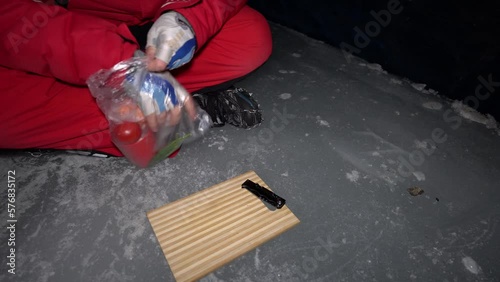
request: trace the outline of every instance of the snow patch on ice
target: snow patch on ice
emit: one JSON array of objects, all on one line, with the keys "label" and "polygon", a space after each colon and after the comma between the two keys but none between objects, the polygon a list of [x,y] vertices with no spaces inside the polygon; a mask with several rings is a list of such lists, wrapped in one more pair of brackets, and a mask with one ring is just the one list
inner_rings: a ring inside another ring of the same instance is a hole
[{"label": "snow patch on ice", "polygon": [[225,149],[224,145],[230,140],[227,137],[223,136],[212,136],[208,138],[207,138],[210,143],[208,145],[209,148],[216,146],[218,149],[219,150],[223,150]]},{"label": "snow patch on ice", "polygon": [[481,270],[480,266],[470,257],[468,256],[463,258],[462,257],[462,262],[466,269],[472,273],[475,274],[479,274],[479,273]]},{"label": "snow patch on ice", "polygon": [[354,183],[355,183],[359,180],[360,176],[360,173],[356,170],[352,170],[352,172],[348,173],[346,173],[346,178],[350,181]]},{"label": "snow patch on ice", "polygon": [[437,91],[429,88],[430,89],[425,89],[421,90],[422,93],[427,94],[437,95],[438,93]]},{"label": "snow patch on ice", "polygon": [[208,148],[209,146],[210,148],[214,146],[218,146],[216,147],[220,150],[224,150],[224,144],[226,143],[219,141],[215,141],[210,144],[208,144]]},{"label": "snow patch on ice", "polygon": [[424,173],[416,171],[415,171],[412,173],[418,181],[424,181],[426,178]]},{"label": "snow patch on ice", "polygon": [[402,81],[398,79],[394,78],[391,78],[390,81],[391,83],[399,85],[402,85]]},{"label": "snow patch on ice", "polygon": [[45,223],[46,219],[43,219],[38,225],[36,230],[35,231],[35,232],[28,236],[28,240],[30,240],[38,236],[39,233],[42,228],[42,227]]},{"label": "snow patch on ice", "polygon": [[497,122],[494,117],[488,114],[484,115],[478,112],[474,109],[466,105],[459,101],[454,101],[451,106],[454,111],[462,117],[471,121],[486,125],[487,129],[495,129],[500,135],[500,130],[499,130]]},{"label": "snow patch on ice", "polygon": [[436,146],[432,144],[427,143],[429,142],[416,140],[414,142],[416,148],[419,149],[423,150],[432,149],[436,149]]},{"label": "snow patch on ice", "polygon": [[424,106],[422,107],[432,110],[438,110],[442,109],[443,105],[441,103],[433,101],[429,101],[431,102],[427,102],[421,105]]},{"label": "snow patch on ice", "polygon": [[292,56],[296,58],[300,58],[302,55],[298,53],[292,53]]},{"label": "snow patch on ice", "polygon": [[383,69],[381,65],[376,63],[367,63],[369,64],[363,63],[359,63],[360,66],[365,66],[370,69],[381,73],[387,74],[388,73],[384,70]]},{"label": "snow patch on ice", "polygon": [[279,95],[280,99],[285,100],[290,99],[292,96],[292,94],[288,93],[283,93]]},{"label": "snow patch on ice", "polygon": [[411,83],[411,86],[415,89],[419,91],[423,91],[425,89],[426,85],[427,84],[419,83]]},{"label": "snow patch on ice", "polygon": [[289,175],[287,170],[286,172],[282,173],[281,176],[288,177]]},{"label": "snow patch on ice", "polygon": [[317,124],[318,122],[320,126],[330,127],[329,121],[328,123],[326,120],[322,120],[320,116],[316,116],[317,122]]},{"label": "snow patch on ice", "polygon": [[384,72],[384,71],[381,65],[380,64],[372,63],[373,64],[368,64],[366,65],[369,69],[374,70],[380,72]]},{"label": "snow patch on ice", "polygon": [[322,126],[330,127],[328,126],[330,126],[328,122],[324,120],[318,120],[319,124]]},{"label": "snow patch on ice", "polygon": [[286,70],[282,69],[278,71],[279,73],[284,74],[291,74],[298,73],[294,70]]},{"label": "snow patch on ice", "polygon": [[260,249],[258,248],[256,248],[255,257],[254,255],[254,260],[255,268],[258,270],[260,267],[260,262],[259,255]]},{"label": "snow patch on ice", "polygon": [[213,273],[212,273],[208,275],[199,280],[201,282],[224,282],[224,280],[220,279]]}]

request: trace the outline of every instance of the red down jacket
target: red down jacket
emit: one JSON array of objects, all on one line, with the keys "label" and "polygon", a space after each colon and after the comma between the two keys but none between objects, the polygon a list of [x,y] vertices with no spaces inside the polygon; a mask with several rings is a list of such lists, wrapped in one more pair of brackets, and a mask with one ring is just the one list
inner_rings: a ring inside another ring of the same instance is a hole
[{"label": "red down jacket", "polygon": [[[36,3],[31,0],[20,0],[12,1],[0,0],[0,41],[0,65],[8,68],[31,72],[45,76],[51,76],[69,83],[82,85],[89,75],[102,68],[109,68],[122,59],[129,58],[137,48],[135,39],[128,30],[127,25],[135,25],[154,20],[164,11],[174,10],[182,14],[191,24],[196,35],[198,49],[205,44],[207,40],[219,31],[223,24],[243,7],[247,1],[241,0],[150,0],[146,1],[128,0],[70,0],[67,10],[58,6]],[[112,49],[108,46],[116,46],[117,41],[123,42],[121,50]],[[96,43],[95,38],[101,38]]]},{"label": "red down jacket", "polygon": [[106,69],[132,56],[138,45],[127,26],[154,21],[162,12],[172,9],[184,15],[193,27],[197,41],[197,53],[192,61],[174,74],[178,81],[190,92],[238,78],[256,69],[269,57],[272,47],[271,35],[268,23],[262,15],[245,5],[244,0],[71,0],[67,10],[58,6],[36,3],[31,0],[0,0],[0,105],[4,105],[0,113],[0,148],[43,148],[85,150],[95,150],[115,155],[122,155],[111,140],[107,120],[98,107],[85,84],[87,77],[100,69]]}]

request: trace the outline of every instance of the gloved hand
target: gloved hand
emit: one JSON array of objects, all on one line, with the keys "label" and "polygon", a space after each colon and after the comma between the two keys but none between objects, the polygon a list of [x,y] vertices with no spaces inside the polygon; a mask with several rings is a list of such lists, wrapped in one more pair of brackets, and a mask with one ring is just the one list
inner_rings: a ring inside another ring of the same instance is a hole
[{"label": "gloved hand", "polygon": [[155,22],[149,31],[147,37],[146,54],[148,58],[148,70],[153,71],[163,71],[167,69],[171,70],[179,67],[189,62],[193,57],[196,46],[196,40],[193,32],[187,20],[180,14],[176,12],[170,11],[160,16]]},{"label": "gloved hand", "polygon": [[181,108],[184,107],[189,117],[194,120],[196,116],[196,108],[193,99],[189,94],[185,88],[181,86],[169,72],[157,73],[152,73],[144,71],[140,71],[135,73],[127,79],[139,93],[138,102],[148,126],[153,132],[157,132],[161,127],[177,125],[181,117]]}]

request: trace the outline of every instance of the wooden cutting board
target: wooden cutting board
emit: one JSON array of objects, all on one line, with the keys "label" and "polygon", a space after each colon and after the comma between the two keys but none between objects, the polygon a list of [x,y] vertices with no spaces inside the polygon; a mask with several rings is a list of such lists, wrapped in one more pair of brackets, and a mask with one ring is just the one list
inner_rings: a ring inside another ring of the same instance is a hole
[{"label": "wooden cutting board", "polygon": [[253,170],[218,184],[184,198],[168,204],[147,213],[150,222],[164,254],[177,281],[192,281],[202,278],[225,264],[284,232],[300,222],[287,206],[272,211],[259,199],[246,189],[241,188],[241,184],[248,179],[264,187],[269,188]]}]

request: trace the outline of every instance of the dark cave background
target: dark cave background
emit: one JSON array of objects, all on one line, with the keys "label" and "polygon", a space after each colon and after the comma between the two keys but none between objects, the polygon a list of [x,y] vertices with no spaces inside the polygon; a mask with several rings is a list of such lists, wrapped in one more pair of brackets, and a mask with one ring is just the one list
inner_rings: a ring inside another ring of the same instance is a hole
[{"label": "dark cave background", "polygon": [[[347,44],[353,47],[362,46],[353,54],[373,63],[378,63],[388,72],[407,78],[417,83],[426,83],[427,87],[439,91],[440,95],[446,96],[454,100],[464,101],[484,114],[490,114],[500,121],[500,10],[499,6],[489,2],[465,2],[438,1],[372,0],[374,1],[344,0],[331,1],[319,0],[302,1],[294,0],[250,0],[249,5],[261,12],[268,20],[295,30],[334,46],[341,48]],[[376,33],[376,28],[371,22],[371,29],[374,35],[365,46],[355,43],[356,27],[363,32],[371,21],[380,26],[380,32]],[[388,22],[384,28],[376,20],[373,13],[381,14],[382,9],[388,11],[389,4],[393,11],[400,10],[400,13],[392,14],[390,21],[383,17]],[[475,96],[476,89],[480,83],[479,76],[493,81],[492,87],[480,89],[479,93],[486,96],[490,93],[488,98],[475,99],[465,98]]]}]

